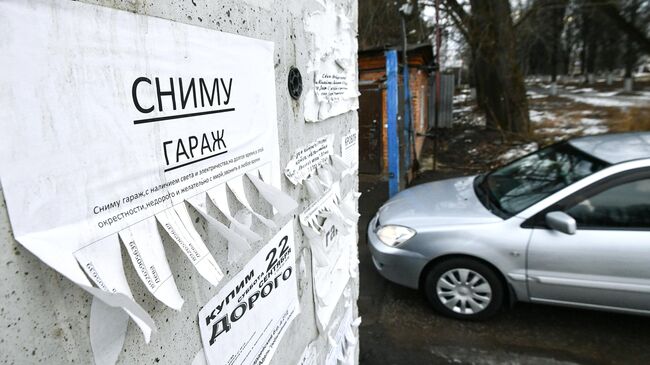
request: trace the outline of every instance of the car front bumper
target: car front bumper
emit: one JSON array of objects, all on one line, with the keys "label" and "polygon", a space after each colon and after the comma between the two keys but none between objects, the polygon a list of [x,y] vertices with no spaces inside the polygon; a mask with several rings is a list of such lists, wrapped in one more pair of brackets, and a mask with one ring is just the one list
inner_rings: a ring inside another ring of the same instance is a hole
[{"label": "car front bumper", "polygon": [[389,246],[380,241],[375,231],[377,223],[377,215],[369,223],[367,231],[367,241],[372,257],[373,263],[378,272],[385,278],[391,281],[401,285],[416,289],[419,287],[419,281],[422,270],[429,261],[427,258],[415,252]]}]

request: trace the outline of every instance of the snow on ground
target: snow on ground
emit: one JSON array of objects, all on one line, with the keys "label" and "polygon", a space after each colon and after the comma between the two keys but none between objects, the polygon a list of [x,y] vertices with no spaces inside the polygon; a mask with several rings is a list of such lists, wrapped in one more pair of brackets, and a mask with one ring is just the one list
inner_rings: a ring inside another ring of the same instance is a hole
[{"label": "snow on ground", "polygon": [[605,126],[601,125],[596,125],[598,126],[590,126],[582,130],[582,134],[585,135],[594,135],[606,133],[610,130]]},{"label": "snow on ground", "polygon": [[[560,141],[572,136],[604,134],[608,132],[608,128],[603,119],[595,118],[596,114],[591,111],[588,114],[583,111],[571,113],[558,118],[554,113],[547,111],[530,110],[530,118],[532,122],[538,125],[538,127],[533,126],[535,134],[550,138],[551,141]],[[497,158],[500,162],[507,162],[519,158],[538,149],[539,145],[535,142],[519,145],[512,148]]]},{"label": "snow on ground", "polygon": [[[598,107],[614,107],[618,108],[641,107],[650,107],[650,91],[645,90],[641,90],[631,93],[625,93],[622,89],[616,90],[604,91],[600,92],[592,87],[578,87],[571,85],[562,86],[558,84],[558,96],[564,98],[574,101]],[[537,86],[537,91],[533,90],[526,91],[530,99],[537,99],[544,95],[551,85],[546,85],[542,84]]]},{"label": "snow on ground", "polygon": [[486,126],[486,121],[484,116],[473,113],[474,114],[468,114],[464,117],[461,120],[462,123],[465,123],[471,126],[484,127]]},{"label": "snow on ground", "polygon": [[599,91],[598,96],[603,97],[611,97],[619,95],[622,92],[618,91],[611,91],[609,92],[600,92]]},{"label": "snow on ground", "polygon": [[594,118],[581,118],[579,121],[582,128],[582,135],[593,135],[607,133],[609,130],[607,126],[605,125],[603,120]]},{"label": "snow on ground", "polygon": [[[532,103],[529,113],[533,133],[549,142],[562,140],[572,136],[589,135],[600,134],[608,132],[607,121],[606,123],[607,114],[600,111],[596,108],[590,107],[586,110],[575,110],[563,111],[561,108],[556,110],[556,105],[552,102],[541,101]],[[607,102],[609,106],[616,104],[617,106],[626,105],[619,102],[629,99],[629,96],[612,97],[606,98],[600,96],[608,93],[603,93],[593,92],[591,88],[576,89],[577,92],[587,92],[591,95],[595,95],[596,102]],[[564,93],[562,96],[570,99],[589,98],[588,96],[581,94]]]},{"label": "snow on ground", "polygon": [[553,112],[547,111],[530,110],[529,113],[529,117],[531,122],[536,123],[540,123],[547,120],[555,120],[557,117]]},{"label": "snow on ground", "polygon": [[602,124],[604,122],[600,119],[594,118],[581,118],[580,120],[580,124],[586,126],[594,126]]},{"label": "snow on ground", "polygon": [[534,142],[525,144],[514,147],[498,157],[499,160],[505,162],[511,161],[535,151],[539,148],[539,145]]},{"label": "snow on ground", "polygon": [[562,126],[558,127],[554,127],[538,128],[535,132],[539,134],[547,134],[558,135],[553,139],[560,140],[564,138],[563,135],[575,135],[583,129],[579,127],[575,127]]},{"label": "snow on ground", "polygon": [[455,108],[453,109],[453,113],[456,114],[465,114],[473,111],[474,107],[475,106],[470,105],[468,106],[461,107]]},{"label": "snow on ground", "polygon": [[460,90],[458,94],[453,95],[453,104],[459,104],[468,102],[473,100],[473,98],[471,94],[471,90],[467,88],[465,88]]},{"label": "snow on ground", "polygon": [[650,104],[650,100],[634,100],[632,97],[618,98],[594,96],[581,96],[568,94],[564,94],[561,96],[569,98],[577,102],[588,104],[595,106],[606,107],[614,107],[625,108],[630,107],[639,106],[639,104],[644,102]]},{"label": "snow on ground", "polygon": [[585,93],[592,93],[596,91],[594,88],[580,88],[578,89],[574,89],[569,92],[576,94]]},{"label": "snow on ground", "polygon": [[[580,135],[591,135],[607,133],[609,130],[603,119],[595,118],[597,115],[590,111],[582,111],[575,113],[570,113],[560,118],[557,117],[546,119],[543,127],[535,128],[534,133],[542,135],[551,135],[555,141],[564,139],[569,136]],[[533,120],[532,115],[537,111],[531,111],[531,121]],[[544,112],[545,115],[553,113],[548,112]]]},{"label": "snow on ground", "polygon": [[529,90],[527,93],[528,98],[532,99],[536,99],[545,98],[549,96],[544,94],[543,94],[535,92],[536,91]]}]

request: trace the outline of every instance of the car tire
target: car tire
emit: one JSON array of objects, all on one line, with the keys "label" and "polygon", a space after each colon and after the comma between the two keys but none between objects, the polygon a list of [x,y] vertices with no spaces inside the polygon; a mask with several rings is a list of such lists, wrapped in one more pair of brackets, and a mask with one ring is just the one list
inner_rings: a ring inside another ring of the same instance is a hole
[{"label": "car tire", "polygon": [[504,298],[504,284],[496,272],[484,263],[470,258],[453,258],[436,264],[427,274],[424,281],[424,292],[435,310],[446,316],[458,319],[471,320],[483,320],[492,317],[501,309]]}]

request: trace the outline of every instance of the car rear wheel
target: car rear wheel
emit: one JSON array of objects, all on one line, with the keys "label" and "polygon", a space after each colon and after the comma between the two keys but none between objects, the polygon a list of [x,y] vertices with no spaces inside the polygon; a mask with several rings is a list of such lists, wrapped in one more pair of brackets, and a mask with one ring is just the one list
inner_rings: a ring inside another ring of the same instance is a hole
[{"label": "car rear wheel", "polygon": [[444,261],[433,267],[428,273],[425,279],[425,293],[432,306],[439,312],[447,316],[459,319],[477,320],[486,319],[497,313],[503,304],[504,287],[497,274],[488,266],[476,260],[465,258],[457,258]]}]

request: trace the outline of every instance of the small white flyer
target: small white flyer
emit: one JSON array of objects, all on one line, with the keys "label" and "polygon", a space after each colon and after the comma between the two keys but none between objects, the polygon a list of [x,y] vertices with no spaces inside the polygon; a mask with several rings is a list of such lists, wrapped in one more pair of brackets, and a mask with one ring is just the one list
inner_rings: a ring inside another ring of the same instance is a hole
[{"label": "small white flyer", "polygon": [[298,184],[313,174],[319,167],[328,162],[329,158],[333,153],[333,135],[331,134],[319,138],[313,142],[296,150],[292,156],[291,160],[287,164],[285,168],[285,175],[294,185]]},{"label": "small white flyer", "polygon": [[352,129],[349,133],[343,136],[341,140],[341,156],[346,163],[352,168],[358,168],[359,158],[358,142],[359,138],[358,130]]}]

